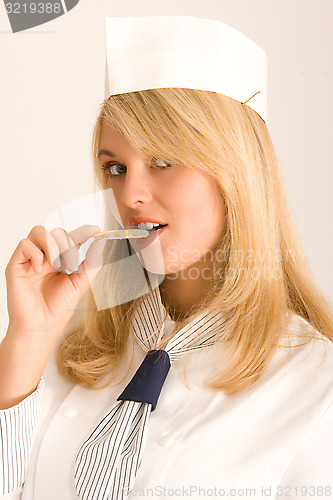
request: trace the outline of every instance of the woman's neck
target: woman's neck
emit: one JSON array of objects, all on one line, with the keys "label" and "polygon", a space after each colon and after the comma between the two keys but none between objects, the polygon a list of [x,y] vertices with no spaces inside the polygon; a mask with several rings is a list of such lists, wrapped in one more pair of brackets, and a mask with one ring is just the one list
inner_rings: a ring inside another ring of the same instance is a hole
[{"label": "woman's neck", "polygon": [[211,274],[206,267],[205,272],[199,262],[194,265],[178,273],[166,275],[159,287],[161,296],[162,303],[167,310],[172,320],[176,321],[183,317],[191,314],[191,309],[201,305],[211,287]]}]

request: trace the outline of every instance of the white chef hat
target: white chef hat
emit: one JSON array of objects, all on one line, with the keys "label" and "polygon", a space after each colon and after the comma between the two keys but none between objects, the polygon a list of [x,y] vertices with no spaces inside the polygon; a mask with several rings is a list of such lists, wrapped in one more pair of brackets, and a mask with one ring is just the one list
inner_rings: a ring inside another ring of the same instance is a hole
[{"label": "white chef hat", "polygon": [[186,16],[150,16],[146,17],[106,17],[106,66],[105,99],[112,95],[156,88],[177,87],[213,91],[232,98],[248,105],[267,122],[267,59],[265,51],[255,43],[237,30],[220,21]]}]

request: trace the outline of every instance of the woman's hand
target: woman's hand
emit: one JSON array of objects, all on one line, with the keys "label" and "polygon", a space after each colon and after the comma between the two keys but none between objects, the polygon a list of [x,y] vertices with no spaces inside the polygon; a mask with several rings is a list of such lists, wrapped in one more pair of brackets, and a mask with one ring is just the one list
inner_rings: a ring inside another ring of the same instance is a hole
[{"label": "woman's hand", "polygon": [[[55,342],[69,321],[80,299],[87,290],[91,281],[100,269],[103,262],[103,251],[106,240],[97,240],[92,243],[87,252],[85,260],[78,266],[78,250],[83,243],[101,230],[98,226],[84,225],[68,233],[62,228],[58,227],[49,232],[42,226],[35,226],[26,238],[20,241],[7,266],[5,273],[7,285],[7,305],[9,316],[8,334],[14,334],[20,336],[21,340],[37,339],[43,342],[41,336],[45,337],[45,342]],[[73,271],[68,275],[64,270]]]}]

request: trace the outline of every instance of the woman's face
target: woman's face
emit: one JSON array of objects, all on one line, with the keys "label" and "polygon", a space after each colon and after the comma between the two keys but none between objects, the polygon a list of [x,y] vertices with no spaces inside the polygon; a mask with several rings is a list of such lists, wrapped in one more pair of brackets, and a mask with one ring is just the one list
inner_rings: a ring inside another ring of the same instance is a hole
[{"label": "woman's face", "polygon": [[155,231],[147,238],[129,240],[145,268],[152,273],[166,274],[179,273],[204,257],[207,251],[215,248],[222,234],[224,227],[224,207],[215,190],[213,182],[208,175],[190,166],[164,163],[162,159],[153,159],[149,162],[144,160],[140,153],[133,149],[123,135],[111,126],[103,124],[101,134],[101,142],[99,158],[108,176],[108,188],[112,189],[113,196],[110,196],[110,204],[113,214],[121,225],[126,228],[137,225],[141,217],[147,220],[156,221],[167,225],[163,230]]}]

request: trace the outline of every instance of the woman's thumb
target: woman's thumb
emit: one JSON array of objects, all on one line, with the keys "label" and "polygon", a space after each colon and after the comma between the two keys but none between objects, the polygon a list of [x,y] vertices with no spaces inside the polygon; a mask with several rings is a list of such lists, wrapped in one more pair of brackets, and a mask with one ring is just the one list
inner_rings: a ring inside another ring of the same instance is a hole
[{"label": "woman's thumb", "polygon": [[106,241],[104,238],[99,240],[95,240],[90,246],[86,254],[86,258],[80,265],[77,272],[72,274],[71,277],[76,287],[80,289],[81,294],[85,292],[89,285],[95,277],[98,272],[101,268],[103,264],[103,253]]}]

